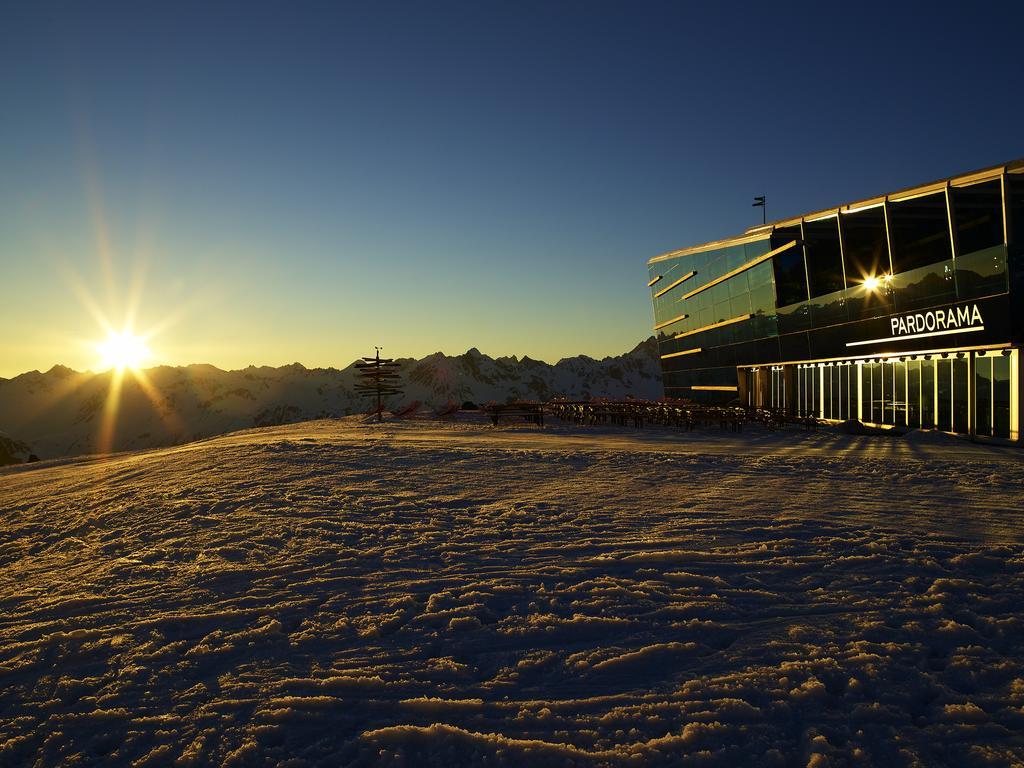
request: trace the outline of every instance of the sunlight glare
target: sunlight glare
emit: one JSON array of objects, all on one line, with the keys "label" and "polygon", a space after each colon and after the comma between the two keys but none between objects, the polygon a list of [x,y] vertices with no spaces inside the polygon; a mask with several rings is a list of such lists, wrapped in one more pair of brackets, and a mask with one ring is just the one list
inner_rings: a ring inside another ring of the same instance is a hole
[{"label": "sunlight glare", "polygon": [[146,344],[144,338],[126,330],[121,332],[109,332],[106,340],[97,345],[97,350],[100,355],[100,365],[103,370],[113,368],[120,370],[127,368],[136,369],[152,355]]}]

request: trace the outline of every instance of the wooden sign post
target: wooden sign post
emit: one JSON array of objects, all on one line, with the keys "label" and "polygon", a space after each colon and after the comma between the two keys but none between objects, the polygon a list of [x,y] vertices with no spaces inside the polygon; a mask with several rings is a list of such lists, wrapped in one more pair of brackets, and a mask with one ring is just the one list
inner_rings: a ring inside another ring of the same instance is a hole
[{"label": "wooden sign post", "polygon": [[360,396],[376,398],[376,411],[378,422],[382,422],[383,404],[384,397],[403,393],[400,384],[400,377],[397,371],[399,364],[393,360],[380,358],[380,347],[375,347],[376,353],[374,358],[365,357],[354,364],[361,378],[357,383],[355,387]]}]

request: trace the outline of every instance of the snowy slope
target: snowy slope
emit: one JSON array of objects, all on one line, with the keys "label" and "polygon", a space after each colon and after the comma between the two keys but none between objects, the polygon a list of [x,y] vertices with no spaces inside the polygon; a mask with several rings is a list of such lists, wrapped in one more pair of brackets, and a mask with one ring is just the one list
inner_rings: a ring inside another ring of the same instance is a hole
[{"label": "snowy slope", "polygon": [[510,429],[419,423],[364,425],[351,418],[253,430],[152,452],[7,468],[0,480],[0,765],[154,765],[863,766],[1010,766],[1024,761],[1024,468],[1017,452],[960,444],[944,447],[823,433],[686,433]]},{"label": "snowy slope", "polygon": [[[355,374],[353,366],[342,369],[308,369],[294,363],[280,368],[256,367],[227,372],[208,365],[151,368],[144,373],[154,390],[150,394],[131,376],[125,377],[112,443],[113,451],[177,444],[234,430],[363,412],[369,405],[354,392]],[[624,355],[598,361],[585,357],[566,358],[553,365],[526,358],[491,358],[474,349],[453,358],[438,352],[421,360],[401,359],[405,395],[389,402],[393,407],[419,399],[427,410],[440,408],[449,403],[504,401],[511,399],[547,399],[557,396],[580,398],[595,396],[656,398],[662,395],[656,345],[652,337]],[[34,371],[0,383],[0,430],[27,444],[42,458],[98,452],[103,449],[102,428],[110,384],[110,374],[95,375],[57,366],[45,373]]]}]

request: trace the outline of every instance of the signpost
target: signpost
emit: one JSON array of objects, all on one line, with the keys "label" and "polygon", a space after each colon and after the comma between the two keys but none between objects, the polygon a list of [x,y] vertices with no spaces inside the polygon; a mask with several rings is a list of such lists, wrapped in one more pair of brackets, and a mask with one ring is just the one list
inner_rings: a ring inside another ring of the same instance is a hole
[{"label": "signpost", "polygon": [[383,404],[383,398],[388,396],[401,394],[400,377],[397,371],[399,364],[393,360],[380,358],[380,347],[375,347],[376,353],[374,358],[365,357],[355,363],[355,367],[361,378],[355,386],[357,392],[363,397],[376,397],[376,412],[378,422],[382,422]]}]

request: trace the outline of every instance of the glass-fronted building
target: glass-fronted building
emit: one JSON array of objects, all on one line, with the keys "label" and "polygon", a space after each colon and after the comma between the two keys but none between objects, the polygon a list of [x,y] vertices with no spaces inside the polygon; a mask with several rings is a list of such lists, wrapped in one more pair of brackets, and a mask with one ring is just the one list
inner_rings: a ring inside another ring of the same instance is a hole
[{"label": "glass-fronted building", "polygon": [[1024,280],[1024,159],[1003,165],[753,228],[738,237],[670,252],[649,259],[649,279],[666,396],[701,402],[769,407],[830,420],[858,419],[869,424],[935,429],[994,439],[1018,440],[1021,433],[1021,345],[1024,337]]}]

